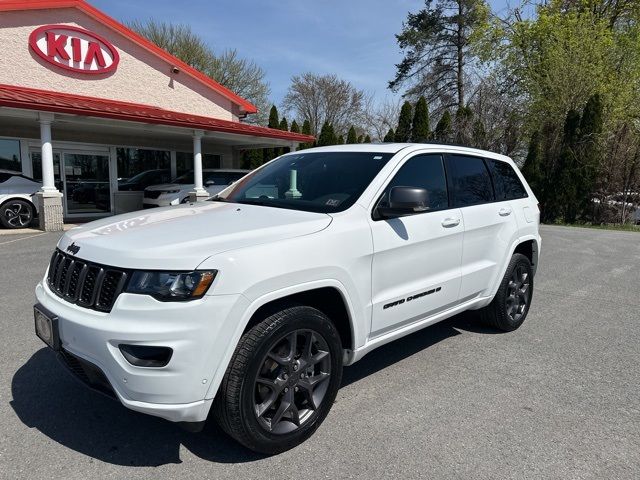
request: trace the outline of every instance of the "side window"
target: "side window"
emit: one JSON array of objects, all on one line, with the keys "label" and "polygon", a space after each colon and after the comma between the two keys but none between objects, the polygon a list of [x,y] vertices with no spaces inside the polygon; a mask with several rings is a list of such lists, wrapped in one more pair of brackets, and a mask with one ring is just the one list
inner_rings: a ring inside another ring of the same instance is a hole
[{"label": "side window", "polygon": [[494,199],[494,193],[491,178],[486,166],[482,158],[462,155],[449,155],[447,163],[450,177],[450,184],[453,190],[452,195],[455,207],[462,207],[492,202]]},{"label": "side window", "polygon": [[510,200],[524,198],[528,197],[526,190],[517,174],[511,165],[505,162],[491,159],[486,159],[487,164],[492,174],[494,182],[496,197],[496,201]]},{"label": "side window", "polygon": [[391,188],[398,186],[425,188],[428,192],[429,206],[429,210],[439,210],[448,208],[448,198],[445,173],[443,163],[442,156],[437,154],[430,154],[426,155],[420,155],[410,158],[399,170],[389,184],[380,200],[379,205],[387,206],[389,195]]}]

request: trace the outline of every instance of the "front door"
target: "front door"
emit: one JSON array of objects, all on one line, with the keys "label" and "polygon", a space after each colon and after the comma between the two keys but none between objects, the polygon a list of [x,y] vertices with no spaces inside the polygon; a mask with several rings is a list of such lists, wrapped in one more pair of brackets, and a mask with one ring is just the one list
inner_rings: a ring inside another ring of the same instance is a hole
[{"label": "front door", "polygon": [[461,261],[464,226],[460,210],[449,206],[447,187],[442,155],[437,154],[421,154],[408,159],[394,175],[381,196],[378,204],[385,204],[392,186],[418,187],[427,189],[429,197],[429,210],[422,213],[387,220],[374,218],[370,221],[375,251],[372,266],[372,301],[373,307],[371,337],[379,336],[455,306],[458,300],[461,277]]},{"label": "front door", "polygon": [[111,213],[111,193],[109,171],[109,155],[97,153],[75,153],[64,152],[62,169],[64,182],[65,214],[77,216]]}]

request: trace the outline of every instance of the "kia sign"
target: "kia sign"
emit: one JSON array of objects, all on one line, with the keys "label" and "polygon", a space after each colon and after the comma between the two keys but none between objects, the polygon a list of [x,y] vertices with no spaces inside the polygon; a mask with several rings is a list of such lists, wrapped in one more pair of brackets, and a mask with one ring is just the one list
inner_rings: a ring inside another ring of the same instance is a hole
[{"label": "kia sign", "polygon": [[64,69],[85,74],[103,74],[115,71],[119,61],[119,54],[113,45],[98,35],[78,27],[63,25],[46,25],[38,28],[32,32],[29,38],[30,48],[40,57],[47,62]]}]

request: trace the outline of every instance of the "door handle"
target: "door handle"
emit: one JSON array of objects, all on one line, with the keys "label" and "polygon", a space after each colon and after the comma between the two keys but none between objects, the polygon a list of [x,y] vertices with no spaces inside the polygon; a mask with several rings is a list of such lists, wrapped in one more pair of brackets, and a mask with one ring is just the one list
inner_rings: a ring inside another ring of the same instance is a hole
[{"label": "door handle", "polygon": [[460,218],[446,218],[442,221],[441,225],[446,228],[449,228],[457,226],[460,224]]},{"label": "door handle", "polygon": [[504,217],[509,216],[512,212],[513,211],[509,208],[501,208],[498,213],[499,215]]}]

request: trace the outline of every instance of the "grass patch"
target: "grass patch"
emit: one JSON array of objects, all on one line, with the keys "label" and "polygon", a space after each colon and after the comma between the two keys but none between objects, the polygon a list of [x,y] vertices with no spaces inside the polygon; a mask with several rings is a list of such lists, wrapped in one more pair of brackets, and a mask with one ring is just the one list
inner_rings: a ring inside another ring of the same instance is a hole
[{"label": "grass patch", "polygon": [[549,224],[551,225],[568,226],[566,227],[586,228],[604,230],[614,230],[619,231],[640,232],[640,225],[626,224],[602,224],[580,223],[575,223],[571,224],[565,223],[557,223],[555,224]]}]

